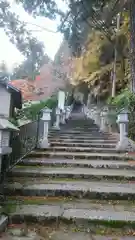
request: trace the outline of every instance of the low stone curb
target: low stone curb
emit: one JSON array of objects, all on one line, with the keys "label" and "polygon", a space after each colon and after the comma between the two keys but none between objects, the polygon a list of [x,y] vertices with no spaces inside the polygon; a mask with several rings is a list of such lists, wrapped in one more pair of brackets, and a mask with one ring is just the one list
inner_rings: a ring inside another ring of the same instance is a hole
[{"label": "low stone curb", "polygon": [[54,138],[49,138],[50,140],[50,142],[55,142],[53,143],[57,142],[55,143],[60,142],[61,144],[64,143],[74,143],[74,142],[79,144],[83,143],[83,144],[87,143],[85,144],[96,144],[94,145],[98,144],[102,144],[100,145],[105,144],[115,144],[116,146],[117,140],[112,140],[96,139],[97,140],[93,139],[89,139],[91,140],[85,139],[81,139],[77,138],[75,139],[71,138],[73,139],[68,138],[64,139],[63,137],[63,139],[56,137],[52,137]]},{"label": "low stone curb", "polygon": [[24,159],[19,163],[19,166],[52,166],[58,167],[62,166],[77,167],[83,167],[101,169],[103,168],[108,169],[135,169],[135,161],[122,161],[100,160],[96,160],[98,161],[92,160],[82,160],[64,159],[50,159],[48,160],[47,158],[45,159],[36,158],[32,159],[26,159],[28,158]]},{"label": "low stone curb", "polygon": [[68,182],[58,183],[39,184],[23,185],[19,183],[10,184],[6,184],[4,190],[5,194],[9,196],[13,195],[13,196],[17,195],[28,196],[49,196],[56,197],[60,196],[67,197],[72,197],[82,199],[102,199],[108,200],[106,199],[113,200],[134,200],[135,198],[135,185],[133,184],[123,183],[117,184],[119,183],[110,183],[100,182],[81,182],[77,181],[79,182]]},{"label": "low stone curb", "polygon": [[19,207],[17,207],[15,212],[10,215],[11,219],[12,218],[13,222],[25,220],[28,221],[33,222],[38,221],[36,222],[55,220],[71,221],[75,222],[77,221],[84,222],[88,222],[95,223],[103,225],[113,225],[118,227],[126,225],[130,225],[135,226],[135,212],[130,212],[126,211],[121,212],[109,211],[101,211],[85,209],[65,209],[61,206],[40,205],[23,205]]},{"label": "low stone curb", "polygon": [[51,151],[45,150],[47,151],[34,151],[30,153],[27,157],[53,157],[53,158],[57,156],[57,158],[65,158],[67,159],[72,157],[76,159],[101,159],[114,160],[118,159],[125,160],[131,158],[125,153],[103,153],[97,152],[99,153],[93,152],[95,153],[81,152],[75,152],[53,151],[55,152]]},{"label": "low stone curb", "polygon": [[1,234],[4,230],[5,232],[6,227],[7,229],[8,220],[8,216],[2,215],[0,217],[0,232]]},{"label": "low stone curb", "polygon": [[94,143],[90,142],[92,143],[86,142],[78,142],[80,141],[76,142],[78,141],[73,142],[67,141],[59,142],[61,141],[51,141],[51,146],[60,146],[75,147],[85,147],[83,148],[87,147],[92,148],[92,147],[97,148],[95,147],[106,148],[114,148],[116,147],[116,143],[106,143],[102,142]]},{"label": "low stone curb", "polygon": [[106,171],[103,170],[105,169],[99,168],[100,169],[94,168],[84,168],[78,167],[76,168],[71,166],[69,167],[64,168],[58,167],[52,167],[54,168],[48,167],[48,168],[44,166],[35,167],[27,166],[22,167],[16,166],[9,174],[9,176],[17,176],[36,177],[55,178],[68,178],[80,180],[78,179],[83,179],[96,180],[94,179],[101,180],[111,179],[114,180],[128,180],[132,181],[135,180],[135,176],[134,171],[133,171],[126,169],[106,169]]},{"label": "low stone curb", "polygon": [[71,152],[83,152],[84,154],[87,153],[99,152],[104,153],[104,152],[107,153],[119,153],[124,152],[125,154],[125,151],[116,150],[116,148],[115,147],[111,148],[103,147],[104,148],[100,147],[84,147],[78,146],[80,147],[76,146],[53,146],[55,147],[51,146],[51,147],[47,149],[54,152],[58,151]]}]

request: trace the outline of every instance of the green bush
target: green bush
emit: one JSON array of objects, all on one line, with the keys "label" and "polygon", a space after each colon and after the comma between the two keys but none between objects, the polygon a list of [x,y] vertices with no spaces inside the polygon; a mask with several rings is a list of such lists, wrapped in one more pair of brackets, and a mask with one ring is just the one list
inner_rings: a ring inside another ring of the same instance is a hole
[{"label": "green bush", "polygon": [[129,137],[134,140],[135,140],[135,94],[131,92],[127,89],[126,89],[123,91],[118,95],[114,98],[109,98],[107,102],[108,104],[109,105],[115,107],[117,115],[122,109],[123,109],[123,108],[128,110],[129,116],[129,120],[128,129]]},{"label": "green bush", "polygon": [[48,99],[45,101],[41,101],[40,103],[34,104],[17,112],[16,118],[19,119],[21,119],[25,117],[26,118],[30,120],[32,120],[32,121],[37,119],[40,111],[44,108],[47,107],[51,109],[55,108],[57,105],[57,100],[56,96],[52,96],[52,97]]},{"label": "green bush", "polygon": [[110,97],[110,99],[109,97],[107,103],[110,105],[115,107],[117,111],[119,111],[124,108],[128,108],[130,107],[131,99],[133,94],[127,89],[126,89],[123,91],[118,95],[117,94],[115,98]]}]

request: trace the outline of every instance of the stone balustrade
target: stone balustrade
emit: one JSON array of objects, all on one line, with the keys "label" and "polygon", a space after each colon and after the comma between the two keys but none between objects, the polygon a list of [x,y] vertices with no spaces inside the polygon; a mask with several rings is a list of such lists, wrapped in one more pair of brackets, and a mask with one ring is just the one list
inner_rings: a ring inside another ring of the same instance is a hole
[{"label": "stone balustrade", "polygon": [[108,132],[108,109],[109,108],[105,107],[101,110],[100,115],[100,130],[103,132]]},{"label": "stone balustrade", "polygon": [[131,152],[135,151],[135,144],[132,140],[128,138],[128,130],[127,132],[128,126],[128,121],[129,123],[128,116],[128,111],[124,109],[119,113],[117,114],[116,110],[114,109],[110,109],[107,107],[99,108],[96,106],[92,105],[88,107],[84,106],[84,113],[86,117],[86,118],[91,119],[94,121],[97,126],[99,126],[99,127],[102,132],[106,132],[113,133],[111,134],[117,133],[118,138],[118,142],[116,145],[116,150],[122,151],[126,151]]},{"label": "stone balustrade", "polygon": [[124,109],[118,114],[117,121],[117,122],[119,126],[119,132],[120,132],[119,136],[119,140],[116,146],[116,149],[120,151],[134,152],[135,150],[135,144],[133,140],[132,142],[132,140],[128,138],[128,130],[127,132],[128,126],[128,121],[129,123],[128,115],[128,111]]},{"label": "stone balustrade", "polygon": [[[73,107],[73,105],[69,106],[62,106],[62,110],[59,106],[60,106],[60,103],[59,103],[55,111],[56,116],[56,120],[53,126],[54,129],[56,130],[60,130],[61,126],[61,125],[66,124],[69,119],[70,118]],[[46,108],[42,110],[43,114],[41,120],[44,121],[43,137],[42,138],[38,143],[38,148],[47,148],[49,145],[48,136],[48,132],[51,119],[51,110],[47,108]]]},{"label": "stone balustrade", "polygon": [[115,113],[113,109],[113,111],[108,108],[107,106],[103,107],[102,108],[95,105],[91,105],[89,108],[85,106],[84,108],[84,112],[87,118],[89,118],[93,120],[98,127],[99,125],[100,130],[104,132],[110,132],[114,131],[112,129],[116,128],[116,121],[114,117],[116,115],[116,111]]},{"label": "stone balustrade", "polygon": [[[114,109],[110,109],[107,107],[99,107],[95,105],[88,106],[84,105],[83,110],[84,113],[87,119],[92,119],[94,122],[99,128],[101,132],[109,132],[113,134],[117,127],[116,127],[118,124],[119,128],[119,134],[117,130],[119,140],[116,146],[117,151],[118,150],[125,151],[125,150],[130,151],[134,151],[135,149],[135,145],[133,141],[128,138],[128,134],[126,130],[127,129],[128,121],[128,112],[124,110],[123,110],[119,113],[117,119],[117,123],[116,120],[116,110]],[[69,106],[65,106],[65,105],[60,109],[58,104],[58,106],[55,113],[56,115],[56,121],[53,126],[55,130],[60,130],[61,126],[61,125],[66,124],[71,115],[72,109],[73,109],[73,105]],[[44,129],[43,138],[40,142],[38,147],[42,148],[46,148],[49,144],[48,139],[48,134],[49,124],[51,116],[51,110],[47,108],[43,110],[43,114],[42,119],[44,122]]]}]

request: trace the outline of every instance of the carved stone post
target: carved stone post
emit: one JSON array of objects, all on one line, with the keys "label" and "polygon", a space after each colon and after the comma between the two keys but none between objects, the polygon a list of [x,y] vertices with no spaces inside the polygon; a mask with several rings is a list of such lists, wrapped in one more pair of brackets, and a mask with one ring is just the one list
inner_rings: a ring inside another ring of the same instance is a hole
[{"label": "carved stone post", "polygon": [[42,112],[43,112],[43,114],[41,120],[44,121],[43,132],[43,136],[42,140],[40,140],[38,144],[38,148],[43,149],[48,147],[49,145],[48,139],[48,135],[49,123],[51,119],[51,114],[52,110],[46,107],[47,108],[44,108]]},{"label": "carved stone post", "polygon": [[60,130],[60,113],[61,115],[60,110],[59,108],[56,108],[56,121],[54,125],[54,129],[59,130]]},{"label": "carved stone post", "polygon": [[88,94],[87,107],[90,108],[92,96],[91,97],[91,93]]},{"label": "carved stone post", "polygon": [[71,117],[70,116],[72,110],[71,106],[66,106],[65,109],[65,120],[67,120]]},{"label": "carved stone post", "polygon": [[95,111],[94,108],[91,108],[90,111],[90,117],[93,121],[94,119],[94,115]]},{"label": "carved stone post", "polygon": [[19,133],[19,128],[18,128],[11,123],[6,119],[4,118],[0,118],[0,172],[1,174],[2,159],[2,155],[7,155],[11,153],[12,151],[12,149],[9,144],[10,138],[10,133],[13,131],[18,131]]},{"label": "carved stone post", "polygon": [[127,135],[128,135],[126,128],[127,130],[128,118],[128,112],[125,110],[123,110],[123,112],[122,110],[118,116],[117,121],[118,125],[119,123],[120,134],[120,138],[118,143],[117,144],[116,149],[119,150],[126,150],[128,148],[129,142]]},{"label": "carved stone post", "polygon": [[64,108],[61,112],[61,124],[65,124],[66,123],[65,118],[65,116],[66,112]]},{"label": "carved stone post", "polygon": [[100,110],[97,108],[95,108],[94,111],[94,120],[96,125],[99,126],[100,126]]},{"label": "carved stone post", "polygon": [[58,96],[58,108],[62,110],[64,110],[65,104],[65,92],[63,91],[59,91]]},{"label": "carved stone post", "polygon": [[101,111],[100,118],[101,116],[101,121],[100,130],[103,132],[107,132],[108,130],[107,122],[108,110],[109,109],[105,108]]}]

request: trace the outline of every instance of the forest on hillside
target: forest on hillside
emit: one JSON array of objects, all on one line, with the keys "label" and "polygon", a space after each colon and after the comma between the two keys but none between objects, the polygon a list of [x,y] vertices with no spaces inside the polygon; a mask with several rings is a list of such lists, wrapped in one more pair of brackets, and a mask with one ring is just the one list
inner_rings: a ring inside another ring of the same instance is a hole
[{"label": "forest on hillside", "polygon": [[[18,0],[17,3],[22,5],[27,12],[35,17],[38,16],[47,17],[54,20],[59,20],[58,30],[62,33],[71,50],[71,57],[69,62],[73,67],[71,80],[72,84],[81,84],[86,83],[93,93],[94,95],[104,99],[111,95],[113,82],[115,79],[114,94],[118,93],[123,89],[130,85],[134,91],[135,81],[135,29],[135,4],[134,0],[129,1],[125,0],[82,0],[72,0],[64,1],[67,6],[66,10],[62,9],[57,5],[57,1],[53,0],[48,1],[44,0]],[[12,12],[10,8],[10,3],[6,0],[2,0],[0,4],[0,24],[9,38],[11,42],[15,44],[19,50],[26,58],[25,62],[17,69],[15,69],[15,74],[16,76],[24,71],[26,75],[31,75],[32,79],[38,72],[42,64],[48,59],[45,55],[42,43],[38,42],[28,31],[25,23],[20,21],[19,16]],[[118,14],[119,16],[119,30],[118,27]]]},{"label": "forest on hillside", "polygon": [[[68,43],[70,51],[69,61],[61,56],[68,53],[63,51],[65,47],[60,48],[54,62],[55,70],[57,77],[61,76],[60,69],[64,69],[64,73],[62,76],[66,80],[70,78],[72,84],[80,86],[80,89],[88,92],[91,91],[94,97],[100,101],[110,99],[110,103],[114,104],[118,109],[127,106],[130,112],[130,120],[133,115],[135,108],[135,98],[133,93],[135,92],[135,0],[129,0],[61,0],[67,5],[66,9],[62,8],[58,5],[56,0],[16,0],[17,4],[21,4],[26,12],[35,17],[39,16],[46,17],[59,22],[57,32],[62,32],[64,40]],[[4,30],[12,43],[15,44],[19,51],[25,56],[25,60],[19,68],[15,70],[15,75],[25,72],[27,76],[29,74],[33,80],[43,63],[49,60],[47,56],[44,53],[44,46],[28,31],[26,22],[20,21],[19,16],[11,11],[9,0],[1,0],[0,5],[0,25]],[[64,67],[65,62],[69,64],[72,67]],[[133,118],[130,122],[134,123]],[[57,64],[59,64],[57,73]]]},{"label": "forest on hillside", "polygon": [[[84,45],[85,49],[81,56],[73,59],[74,63],[74,69],[72,79],[73,83],[76,84],[87,83],[89,88],[92,92],[95,97],[97,96],[102,99],[105,99],[111,95],[112,89],[112,79],[114,72],[114,64],[116,64],[116,93],[119,93],[123,89],[129,86],[131,77],[129,62],[129,14],[126,10],[122,12],[120,22],[120,27],[118,31],[113,31],[111,27],[109,29],[111,33],[112,30],[111,41],[106,37],[103,32],[96,29],[92,29],[88,35],[86,41]],[[115,46],[117,49],[117,58],[115,63]]]}]

